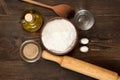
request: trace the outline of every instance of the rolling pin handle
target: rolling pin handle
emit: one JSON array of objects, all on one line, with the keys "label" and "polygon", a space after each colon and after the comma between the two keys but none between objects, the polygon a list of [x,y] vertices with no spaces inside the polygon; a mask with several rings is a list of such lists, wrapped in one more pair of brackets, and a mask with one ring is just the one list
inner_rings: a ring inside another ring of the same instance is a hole
[{"label": "rolling pin handle", "polygon": [[120,80],[120,76],[119,76],[117,80]]},{"label": "rolling pin handle", "polygon": [[[116,79],[119,80],[120,80],[120,76]],[[102,80],[101,78],[100,80]]]},{"label": "rolling pin handle", "polygon": [[104,68],[94,65],[84,61],[80,60],[67,56],[59,56],[53,55],[46,51],[43,51],[42,55],[42,59],[43,57],[44,59],[56,62],[59,64],[60,64],[61,67],[74,71],[80,73],[94,78],[100,80],[120,80],[120,75],[119,77],[117,73],[110,70],[108,70]]}]

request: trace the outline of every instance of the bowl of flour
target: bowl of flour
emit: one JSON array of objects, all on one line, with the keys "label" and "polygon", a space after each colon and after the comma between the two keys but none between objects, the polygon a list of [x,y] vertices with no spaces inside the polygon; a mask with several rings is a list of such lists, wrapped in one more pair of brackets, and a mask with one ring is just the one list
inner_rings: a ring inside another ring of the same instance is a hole
[{"label": "bowl of flour", "polygon": [[44,26],[41,32],[41,40],[43,44],[43,45],[45,48],[46,49],[52,53],[56,54],[57,55],[61,55],[69,53],[75,46],[77,41],[77,32],[75,27],[69,20],[59,17],[55,17],[57,18],[50,19]]}]

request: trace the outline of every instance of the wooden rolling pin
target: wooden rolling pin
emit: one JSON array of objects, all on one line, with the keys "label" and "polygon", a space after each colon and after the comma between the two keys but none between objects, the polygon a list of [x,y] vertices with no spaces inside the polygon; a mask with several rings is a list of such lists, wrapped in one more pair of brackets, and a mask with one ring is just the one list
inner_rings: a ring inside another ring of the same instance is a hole
[{"label": "wooden rolling pin", "polygon": [[43,57],[44,59],[56,62],[59,64],[60,64],[61,67],[74,71],[80,73],[94,78],[100,80],[120,80],[120,76],[115,72],[108,70],[98,66],[85,62],[81,60],[76,59],[68,56],[59,56],[53,55],[46,51],[43,51],[42,55],[42,59]]}]

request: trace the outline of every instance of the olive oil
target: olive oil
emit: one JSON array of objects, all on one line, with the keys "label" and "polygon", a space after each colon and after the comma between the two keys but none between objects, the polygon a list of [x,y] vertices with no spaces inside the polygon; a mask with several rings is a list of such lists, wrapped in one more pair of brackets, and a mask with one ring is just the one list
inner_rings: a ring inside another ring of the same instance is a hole
[{"label": "olive oil", "polygon": [[40,29],[42,25],[43,21],[42,19],[42,15],[40,14],[41,13],[33,9],[30,9],[28,10],[23,13],[22,20],[22,26],[25,30],[30,32],[34,32]]}]

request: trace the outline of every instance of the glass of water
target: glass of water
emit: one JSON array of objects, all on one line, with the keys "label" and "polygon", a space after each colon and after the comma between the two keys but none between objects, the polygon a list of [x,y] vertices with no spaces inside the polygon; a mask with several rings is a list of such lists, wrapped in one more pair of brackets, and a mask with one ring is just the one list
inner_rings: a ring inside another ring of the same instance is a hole
[{"label": "glass of water", "polygon": [[83,10],[79,10],[75,15],[74,20],[78,28],[82,30],[87,30],[91,29],[94,24],[95,20],[94,21],[94,17],[91,12],[87,11],[89,10],[81,9]]}]

